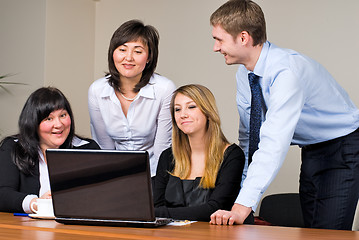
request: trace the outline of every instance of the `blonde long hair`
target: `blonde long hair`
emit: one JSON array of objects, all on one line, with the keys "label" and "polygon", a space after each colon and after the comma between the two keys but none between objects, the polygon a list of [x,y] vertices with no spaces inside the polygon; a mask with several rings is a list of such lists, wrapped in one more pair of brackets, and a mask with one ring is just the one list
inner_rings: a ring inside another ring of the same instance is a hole
[{"label": "blonde long hair", "polygon": [[180,178],[181,179],[185,179],[189,176],[191,167],[191,148],[189,143],[188,136],[179,129],[176,122],[174,112],[174,102],[178,93],[182,94],[190,98],[195,102],[197,106],[207,118],[207,136],[205,164],[205,169],[203,177],[201,179],[200,186],[203,188],[214,188],[218,172],[223,160],[223,154],[226,147],[229,143],[222,131],[220,126],[221,124],[214,96],[210,90],[202,85],[194,84],[186,85],[179,88],[174,92],[171,102],[172,130],[172,148],[175,164],[173,172],[171,174]]}]

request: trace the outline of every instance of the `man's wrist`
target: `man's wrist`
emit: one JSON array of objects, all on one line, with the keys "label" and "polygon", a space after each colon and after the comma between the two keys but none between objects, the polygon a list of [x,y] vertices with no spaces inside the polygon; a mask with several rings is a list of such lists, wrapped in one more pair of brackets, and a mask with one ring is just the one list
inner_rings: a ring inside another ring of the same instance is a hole
[{"label": "man's wrist", "polygon": [[245,211],[246,215],[247,213],[249,214],[252,210],[252,208],[251,207],[247,207],[243,205],[237,203],[233,203],[235,204],[233,205],[231,211],[235,212],[236,213],[242,215]]},{"label": "man's wrist", "polygon": [[231,210],[234,211],[239,210],[241,204],[235,203],[234,203]]}]

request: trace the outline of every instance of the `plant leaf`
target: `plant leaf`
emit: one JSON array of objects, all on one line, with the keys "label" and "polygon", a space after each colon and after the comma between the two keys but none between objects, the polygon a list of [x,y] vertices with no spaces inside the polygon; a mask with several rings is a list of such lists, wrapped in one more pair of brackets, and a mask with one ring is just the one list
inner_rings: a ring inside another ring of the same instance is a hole
[{"label": "plant leaf", "polygon": [[0,85],[0,88],[7,92],[7,93],[11,94],[11,92],[6,88]]},{"label": "plant leaf", "polygon": [[[8,93],[11,94],[11,92],[5,87],[2,85],[28,85],[28,84],[16,82],[2,81],[0,81],[0,89],[2,89]],[[15,74],[4,74],[6,75],[1,75],[0,78],[1,79],[8,77],[10,77],[14,75]]]},{"label": "plant leaf", "polygon": [[28,85],[28,84],[16,82],[6,82],[0,81],[0,86],[3,84],[8,84],[9,85],[13,84],[18,85]]},{"label": "plant leaf", "polygon": [[6,74],[1,76],[0,75],[0,79],[12,76],[15,74]]}]

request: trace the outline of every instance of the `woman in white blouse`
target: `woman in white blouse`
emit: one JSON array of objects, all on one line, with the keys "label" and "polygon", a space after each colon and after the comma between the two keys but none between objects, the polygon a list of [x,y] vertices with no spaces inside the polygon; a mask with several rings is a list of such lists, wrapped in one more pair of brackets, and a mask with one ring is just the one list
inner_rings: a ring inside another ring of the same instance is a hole
[{"label": "woman in white blouse", "polygon": [[109,75],[97,80],[90,86],[88,94],[88,102],[91,124],[91,131],[93,139],[97,141],[102,149],[133,150],[146,150],[149,154],[151,170],[151,176],[155,176],[159,156],[163,150],[169,147],[171,143],[171,124],[170,103],[172,94],[176,87],[172,81],[164,77],[154,73],[157,64],[159,36],[157,31],[154,27],[149,25],[145,26],[140,20],[131,20],[122,24],[114,33],[110,42],[108,54]]}]

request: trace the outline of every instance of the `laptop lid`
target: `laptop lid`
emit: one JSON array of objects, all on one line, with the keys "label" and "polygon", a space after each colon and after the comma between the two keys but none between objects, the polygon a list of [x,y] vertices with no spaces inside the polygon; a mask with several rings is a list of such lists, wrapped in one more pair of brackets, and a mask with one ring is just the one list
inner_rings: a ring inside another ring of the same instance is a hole
[{"label": "laptop lid", "polygon": [[146,151],[122,151],[70,149],[48,149],[46,153],[53,203],[54,211],[56,218],[90,219],[142,221],[154,221],[155,219],[152,195],[151,182],[148,154]]}]

